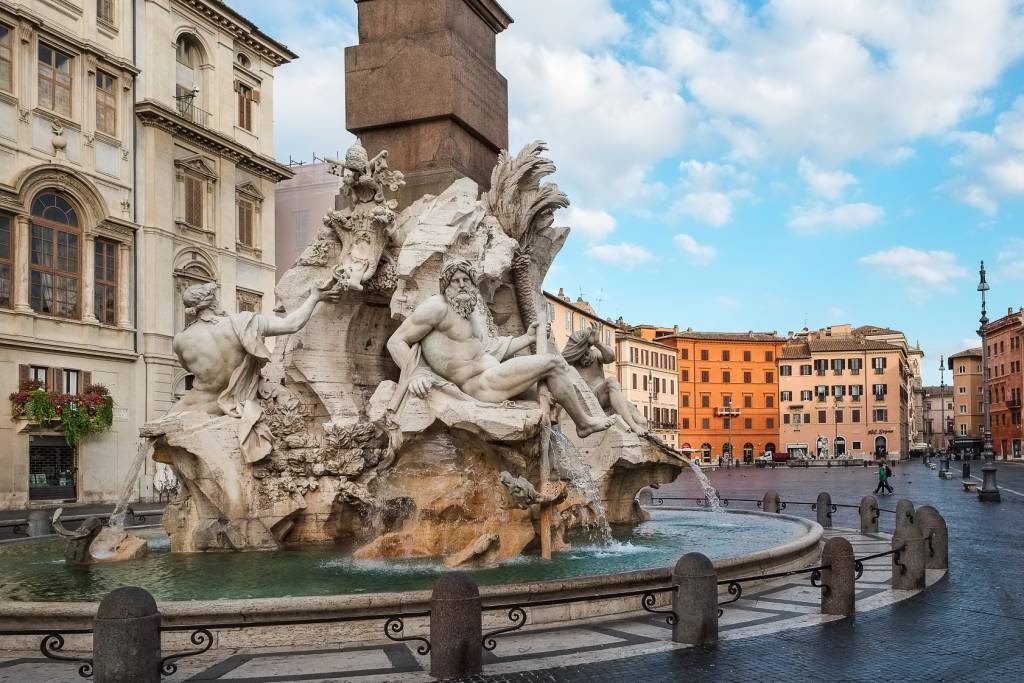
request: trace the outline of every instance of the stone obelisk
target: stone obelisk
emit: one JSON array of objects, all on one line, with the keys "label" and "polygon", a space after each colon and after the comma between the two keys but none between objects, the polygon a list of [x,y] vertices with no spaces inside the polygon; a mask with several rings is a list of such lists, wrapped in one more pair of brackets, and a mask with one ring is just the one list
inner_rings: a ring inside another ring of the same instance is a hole
[{"label": "stone obelisk", "polygon": [[508,148],[508,113],[507,82],[496,69],[496,38],[513,20],[495,0],[357,0],[359,45],[346,48],[346,128],[359,137],[371,156],[383,149],[389,150],[389,166],[405,173],[406,185],[397,195],[402,207],[426,193],[438,194],[460,177],[470,177],[486,190],[499,150]]}]

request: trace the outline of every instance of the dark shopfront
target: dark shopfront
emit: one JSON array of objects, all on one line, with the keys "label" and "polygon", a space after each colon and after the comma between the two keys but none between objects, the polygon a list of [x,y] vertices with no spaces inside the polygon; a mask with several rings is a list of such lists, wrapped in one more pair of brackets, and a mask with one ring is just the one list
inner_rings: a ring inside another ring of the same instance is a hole
[{"label": "dark shopfront", "polygon": [[72,501],[77,498],[76,484],[77,474],[77,454],[75,448],[67,444],[63,436],[34,435],[29,438],[29,500],[49,500]]},{"label": "dark shopfront", "polygon": [[983,443],[982,439],[973,437],[955,437],[952,442],[951,447],[951,454],[957,459],[975,459],[980,457],[982,449]]}]

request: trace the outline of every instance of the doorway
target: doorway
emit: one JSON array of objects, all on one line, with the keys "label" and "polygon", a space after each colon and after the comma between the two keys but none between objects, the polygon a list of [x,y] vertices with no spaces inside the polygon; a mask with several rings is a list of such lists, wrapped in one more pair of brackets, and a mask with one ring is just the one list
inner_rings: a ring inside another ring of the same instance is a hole
[{"label": "doorway", "polygon": [[75,448],[68,445],[62,436],[31,436],[29,446],[29,500],[50,500],[73,501],[77,498],[77,453]]}]

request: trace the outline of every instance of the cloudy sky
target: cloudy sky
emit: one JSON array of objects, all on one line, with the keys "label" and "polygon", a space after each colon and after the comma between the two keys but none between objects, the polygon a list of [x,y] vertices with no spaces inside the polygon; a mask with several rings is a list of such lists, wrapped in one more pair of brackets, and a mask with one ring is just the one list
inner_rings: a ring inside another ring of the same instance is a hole
[{"label": "cloudy sky", "polygon": [[[499,70],[509,79],[511,148],[543,138],[559,168],[556,179],[574,203],[560,218],[574,230],[545,285],[592,301],[602,316],[706,330],[788,330],[846,322],[897,327],[925,348],[926,382],[938,382],[938,357],[977,343],[977,262],[984,257],[990,270],[992,318],[1024,303],[1024,87],[1024,2],[1004,0],[500,0],[516,21],[498,40]],[[343,150],[352,139],[344,130],[343,48],[356,42],[355,4],[347,0],[229,0],[230,4],[298,53],[301,59],[279,70],[275,85],[275,151],[282,161]]]}]

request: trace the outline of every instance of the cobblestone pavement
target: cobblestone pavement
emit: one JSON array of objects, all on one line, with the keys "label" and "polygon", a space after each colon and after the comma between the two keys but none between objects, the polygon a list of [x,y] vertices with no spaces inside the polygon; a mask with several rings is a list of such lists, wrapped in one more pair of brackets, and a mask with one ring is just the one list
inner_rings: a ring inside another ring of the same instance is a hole
[{"label": "cobblestone pavement", "polygon": [[[894,603],[885,583],[887,560],[867,571],[859,588],[857,618],[839,619],[816,614],[817,592],[800,580],[786,580],[760,587],[727,611],[722,620],[722,643],[711,649],[674,646],[662,619],[649,615],[538,629],[504,637],[495,653],[485,653],[484,668],[488,675],[467,680],[475,682],[592,681],[846,681],[1024,681],[1024,601],[1022,588],[1024,556],[1024,467],[1000,464],[1003,503],[983,504],[964,490],[958,477],[946,482],[917,461],[895,467],[895,496],[879,498],[881,507],[891,509],[904,496],[918,505],[933,504],[946,516],[950,528],[951,568],[948,576],[921,593]],[[212,652],[197,661],[182,660],[182,672],[170,680],[293,681],[427,681],[426,660],[401,643],[360,647]],[[717,471],[710,476],[725,497],[759,499],[767,489],[776,489],[789,504],[785,513],[812,517],[809,507],[794,503],[814,501],[819,491],[829,491],[836,503],[855,503],[875,486],[874,470],[858,468],[769,469]],[[38,653],[0,654],[0,682],[65,681],[66,666],[39,659]],[[702,494],[686,472],[679,483],[662,487],[660,495],[695,498]],[[857,537],[857,555],[886,549],[885,539]],[[856,526],[855,510],[840,509],[835,516],[837,526]],[[882,513],[882,531],[892,530],[892,515]],[[734,501],[729,507],[757,509]],[[971,465],[980,476],[980,462]]]}]

